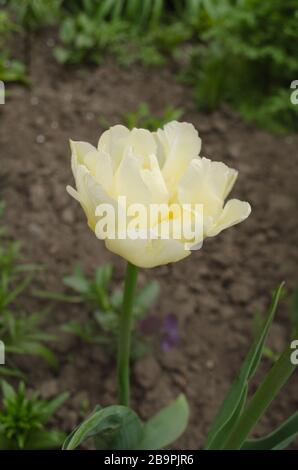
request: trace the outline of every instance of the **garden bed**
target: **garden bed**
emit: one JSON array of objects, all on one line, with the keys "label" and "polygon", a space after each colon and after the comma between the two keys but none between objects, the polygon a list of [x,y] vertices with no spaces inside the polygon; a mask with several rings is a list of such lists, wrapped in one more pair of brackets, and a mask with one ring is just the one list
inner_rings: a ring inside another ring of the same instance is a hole
[{"label": "garden bed", "polygon": [[[62,276],[71,272],[78,261],[90,275],[96,266],[111,261],[115,264],[115,283],[120,285],[124,272],[124,262],[107,251],[87,228],[81,208],[66,194],[65,187],[73,182],[70,167],[69,138],[95,143],[103,129],[103,118],[111,124],[119,123],[123,114],[137,109],[140,102],[148,102],[153,114],[161,114],[168,105],[184,108],[183,119],[192,123],[200,132],[203,143],[202,155],[222,161],[239,170],[237,197],[251,202],[253,215],[236,229],[228,230],[215,239],[206,239],[203,249],[177,264],[142,271],[140,282],[156,278],[160,282],[162,295],[154,312],[161,316],[176,314],[179,324],[180,342],[166,353],[155,340],[153,353],[136,361],[133,366],[132,406],[146,419],[183,391],[188,398],[191,410],[191,421],[186,432],[175,444],[174,448],[191,449],[201,446],[211,421],[242,361],[252,339],[252,319],[257,312],[263,312],[269,304],[271,292],[284,279],[289,290],[296,287],[298,258],[297,245],[298,224],[296,215],[298,195],[297,176],[297,157],[298,135],[277,137],[242,122],[238,115],[227,109],[209,114],[198,113],[193,102],[191,91],[174,79],[174,65],[153,69],[135,65],[125,69],[120,67],[111,58],[98,67],[63,68],[55,63],[51,51],[53,38],[47,33],[32,40],[30,73],[31,87],[11,86],[6,104],[0,108],[1,164],[8,176],[1,190],[1,197],[6,203],[4,222],[9,228],[11,236],[22,241],[26,261],[42,264],[46,269],[37,276],[34,288],[62,292]],[[38,389],[45,399],[66,389],[72,397],[57,414],[56,423],[69,432],[96,403],[104,405],[116,403],[115,365],[105,348],[84,343],[68,333],[59,333],[61,340],[54,345],[60,364],[57,374],[40,360],[24,357],[18,363],[28,375],[29,388]],[[296,374],[286,386],[279,399],[270,409],[258,428],[259,433],[268,432],[298,408],[297,389],[298,379]],[[84,306],[56,303],[46,322],[48,331],[60,332],[59,326],[72,319],[86,320],[88,313]],[[270,340],[271,347],[279,352],[286,343],[289,323],[286,304],[282,302]],[[21,300],[31,309],[44,307],[49,302],[26,296]],[[271,363],[265,359],[264,369]]]}]

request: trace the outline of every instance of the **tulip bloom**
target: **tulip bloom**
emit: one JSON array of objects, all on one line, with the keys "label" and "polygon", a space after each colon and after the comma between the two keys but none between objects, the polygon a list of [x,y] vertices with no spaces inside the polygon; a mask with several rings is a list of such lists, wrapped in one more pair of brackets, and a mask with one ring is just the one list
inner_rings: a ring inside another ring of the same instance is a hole
[{"label": "tulip bloom", "polygon": [[[68,192],[80,203],[87,217],[88,224],[99,239],[103,239],[107,248],[136,266],[147,268],[178,261],[191,254],[191,249],[207,237],[215,236],[225,229],[239,223],[248,217],[251,211],[249,203],[234,199],[224,203],[237,178],[237,171],[222,163],[200,157],[201,139],[192,124],[174,121],[167,124],[156,132],[135,128],[131,130],[121,125],[113,126],[101,135],[97,148],[88,143],[71,141],[72,159],[72,167],[76,188],[67,187]],[[154,234],[154,236],[131,237],[125,223],[125,232],[127,236],[123,236],[123,227],[116,221],[117,230],[122,236],[109,236],[110,232],[104,233],[101,218],[101,205],[109,206],[129,224],[130,220],[121,202],[124,198],[129,206],[137,204],[149,210],[153,205],[174,206],[182,209],[175,212],[169,210],[152,218],[139,217],[139,233]],[[200,233],[195,233],[192,240],[186,239],[182,232],[180,238],[172,234],[186,221],[190,234],[197,220],[201,220]],[[170,228],[168,237],[159,236],[165,225]],[[198,207],[202,207],[202,212],[198,213]]]}]

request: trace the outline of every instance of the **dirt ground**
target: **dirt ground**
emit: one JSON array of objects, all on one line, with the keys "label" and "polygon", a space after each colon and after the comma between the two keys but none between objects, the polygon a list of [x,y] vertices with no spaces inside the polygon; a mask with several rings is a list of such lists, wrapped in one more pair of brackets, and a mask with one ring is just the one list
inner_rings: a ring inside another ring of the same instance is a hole
[{"label": "dirt ground", "polygon": [[[10,86],[7,102],[0,110],[1,167],[8,173],[6,184],[0,189],[7,206],[4,222],[9,226],[11,235],[22,241],[24,257],[31,262],[42,263],[47,269],[38,276],[35,286],[42,289],[62,291],[61,277],[71,271],[78,261],[90,275],[96,266],[111,260],[115,265],[116,284],[123,280],[125,262],[106,250],[87,227],[82,209],[66,193],[65,186],[72,183],[68,139],[85,140],[95,144],[103,128],[100,121],[103,117],[113,124],[118,123],[123,113],[136,110],[140,102],[148,102],[154,114],[160,113],[169,105],[181,107],[186,111],[182,119],[193,123],[200,133],[203,141],[203,155],[226,163],[239,170],[239,178],[233,194],[252,203],[252,213],[247,221],[205,242],[202,249],[181,262],[151,270],[143,270],[139,280],[156,279],[161,283],[161,295],[154,312],[161,316],[175,313],[179,319],[180,343],[165,354],[157,344],[152,354],[137,361],[133,366],[132,405],[146,420],[181,392],[186,393],[191,409],[191,419],[187,432],[175,443],[174,448],[195,449],[202,445],[211,421],[242,361],[252,340],[252,320],[256,312],[265,310],[269,303],[271,291],[284,279],[289,289],[296,287],[298,261],[297,238],[298,225],[297,216],[298,184],[297,155],[298,135],[282,137],[274,136],[242,122],[238,115],[226,108],[208,115],[197,112],[189,89],[175,80],[175,65],[160,69],[135,66],[123,70],[111,58],[97,68],[79,67],[74,69],[58,67],[51,55],[52,43],[47,35],[32,42],[30,79],[32,87]],[[82,403],[88,398],[91,409],[98,402],[104,405],[115,403],[115,365],[103,349],[80,342],[71,335],[63,334],[60,342],[53,346],[60,359],[60,369],[56,374],[40,360],[30,358],[22,359],[22,365],[28,374],[30,387],[39,389],[45,398],[68,389],[72,397],[58,413],[55,423],[67,431],[82,420]],[[259,426],[257,434],[268,432],[298,409],[298,378],[296,374],[285,387],[280,397],[270,408]],[[57,331],[66,320],[87,318],[87,311],[72,304],[56,304],[47,323],[49,331]],[[271,346],[279,351],[287,341],[288,325],[286,306],[282,303],[270,340]],[[24,305],[41,308],[45,301],[24,297]],[[263,371],[270,363],[265,359]]]}]

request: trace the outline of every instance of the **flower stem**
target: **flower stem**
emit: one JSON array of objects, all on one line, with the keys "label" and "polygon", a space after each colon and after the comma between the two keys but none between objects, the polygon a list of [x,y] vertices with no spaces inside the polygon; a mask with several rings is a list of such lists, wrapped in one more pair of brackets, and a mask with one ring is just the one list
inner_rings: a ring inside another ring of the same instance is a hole
[{"label": "flower stem", "polygon": [[127,266],[124,290],[122,311],[121,313],[119,327],[118,352],[117,365],[118,387],[118,400],[120,405],[129,406],[129,398],[130,392],[129,377],[130,355],[131,334],[133,319],[132,315],[133,313],[133,301],[137,278],[138,268],[128,262]]}]

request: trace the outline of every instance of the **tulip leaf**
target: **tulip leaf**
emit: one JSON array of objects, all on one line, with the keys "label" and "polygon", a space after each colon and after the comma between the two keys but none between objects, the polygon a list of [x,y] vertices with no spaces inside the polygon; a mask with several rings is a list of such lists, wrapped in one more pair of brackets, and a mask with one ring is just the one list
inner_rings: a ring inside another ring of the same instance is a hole
[{"label": "tulip leaf", "polygon": [[278,305],[279,300],[283,291],[284,282],[282,283],[274,294],[267,318],[264,323],[263,327],[260,331],[241,368],[239,374],[230,389],[213,423],[209,432],[205,449],[221,449],[229,436],[229,432],[240,415],[245,404],[249,380],[252,378],[260,362],[265,342]]},{"label": "tulip leaf", "polygon": [[124,406],[116,405],[104,408],[95,410],[90,416],[69,435],[64,443],[63,449],[68,450],[72,450],[78,447],[84,441],[92,437],[95,439],[96,449],[107,450],[131,450],[136,448],[137,444],[141,438],[143,430],[141,421],[133,410]]},{"label": "tulip leaf", "polygon": [[243,444],[272,401],[289,378],[296,368],[296,364],[291,361],[292,347],[288,346],[268,372],[254,394],[226,440],[223,448],[226,449],[233,450],[240,449]]},{"label": "tulip leaf", "polygon": [[143,450],[155,450],[162,449],[176,440],[184,431],[187,425],[189,416],[189,408],[184,395],[180,395],[177,399],[170,403],[167,407],[163,409],[146,423],[144,425],[143,432],[143,436],[136,449]]},{"label": "tulip leaf", "polygon": [[287,447],[294,439],[298,437],[298,411],[297,411],[280,426],[276,430],[264,437],[259,439],[251,440],[246,441],[243,445],[241,449],[248,450],[281,450]]}]

